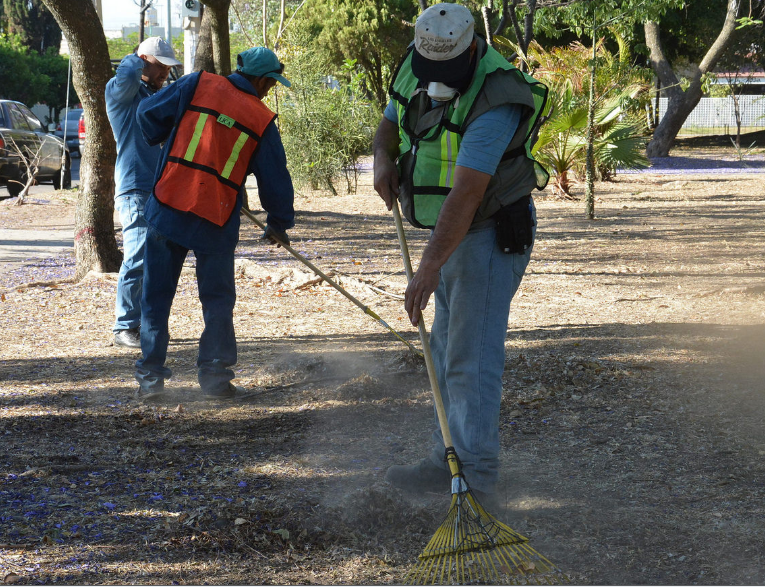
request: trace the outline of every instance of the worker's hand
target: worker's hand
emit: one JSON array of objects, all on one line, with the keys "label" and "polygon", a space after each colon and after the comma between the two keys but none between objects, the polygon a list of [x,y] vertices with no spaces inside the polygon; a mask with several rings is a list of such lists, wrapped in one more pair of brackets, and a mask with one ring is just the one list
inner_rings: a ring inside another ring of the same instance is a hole
[{"label": "worker's hand", "polygon": [[413,326],[417,326],[422,312],[426,307],[430,296],[436,289],[439,283],[440,273],[439,269],[421,263],[420,266],[409,284],[405,293],[405,308]]},{"label": "worker's hand", "polygon": [[283,231],[279,231],[275,229],[268,225],[262,237],[263,240],[268,240],[271,244],[275,244],[278,248],[282,246],[282,244],[289,245],[290,241],[287,233]]},{"label": "worker's hand", "polygon": [[389,211],[391,210],[394,202],[397,198],[399,193],[399,181],[398,172],[395,163],[387,156],[383,155],[381,156],[376,156],[374,162],[374,187],[378,194],[384,201]]}]

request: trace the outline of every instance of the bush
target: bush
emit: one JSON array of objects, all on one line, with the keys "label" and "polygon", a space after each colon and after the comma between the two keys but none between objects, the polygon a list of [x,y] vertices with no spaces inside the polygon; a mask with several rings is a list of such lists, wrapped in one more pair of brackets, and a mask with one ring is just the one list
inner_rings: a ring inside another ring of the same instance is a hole
[{"label": "bush", "polygon": [[347,77],[341,80],[323,75],[329,68],[318,59],[307,44],[290,44],[287,51],[289,58],[283,57],[287,64],[286,75],[293,84],[286,92],[279,91],[278,109],[280,129],[292,177],[296,184],[314,189],[327,189],[337,195],[336,183],[341,177],[345,178],[348,193],[355,193],[360,157],[370,153],[373,135],[381,115],[370,101],[360,93],[360,75],[354,61],[347,61],[343,70]]}]

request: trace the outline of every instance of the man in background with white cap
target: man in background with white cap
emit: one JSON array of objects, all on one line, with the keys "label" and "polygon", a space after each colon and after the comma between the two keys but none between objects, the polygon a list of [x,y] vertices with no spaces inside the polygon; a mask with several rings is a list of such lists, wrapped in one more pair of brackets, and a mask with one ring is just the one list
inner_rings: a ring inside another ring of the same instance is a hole
[{"label": "man in background with white cap", "polygon": [[237,55],[237,71],[227,77],[202,72],[186,75],[166,89],[140,103],[136,118],[149,145],[164,143],[154,189],[145,209],[148,231],[146,238],[141,326],[142,357],[136,362],[137,398],[148,402],[163,397],[165,380],[173,374],[165,365],[169,339],[168,321],[180,274],[188,252],[193,250],[196,260],[196,275],[204,322],[197,361],[198,379],[203,395],[211,399],[234,399],[238,389],[231,383],[238,354],[233,319],[235,301],[234,252],[239,237],[240,217],[248,174],[256,176],[260,201],[268,216],[264,238],[274,244],[290,244],[286,231],[294,225],[294,192],[280,135],[275,123],[276,116],[262,101],[277,82],[289,88],[290,83],[283,75],[284,67],[272,50],[258,46]]},{"label": "man in background with white cap", "polygon": [[161,151],[160,146],[150,146],[144,141],[136,121],[136,110],[140,102],[160,89],[166,81],[172,67],[180,64],[169,44],[160,37],[152,37],[143,41],[133,54],[126,56],[119,65],[115,76],[107,83],[105,94],[108,117],[113,130],[117,148],[115,171],[115,204],[122,226],[124,254],[118,280],[115,310],[116,320],[113,328],[115,345],[136,348],[140,347],[139,329],[141,312],[140,307],[143,276],[143,252],[146,234],[146,224],[143,214],[145,204],[153,187],[154,175]]},{"label": "man in background with white cap", "polygon": [[[510,304],[528,264],[535,231],[535,209],[529,193],[535,188],[543,189],[548,175],[533,159],[528,148],[547,95],[545,87],[516,69],[474,32],[474,19],[468,8],[455,4],[437,4],[424,11],[415,22],[415,39],[395,74],[390,90],[391,98],[375,137],[374,186],[390,211],[398,198],[408,220],[417,227],[434,229],[406,293],[405,306],[413,325],[417,324],[431,294],[435,294],[435,317],[430,339],[435,367],[453,442],[467,481],[478,497],[497,507],[499,467],[499,421],[505,341]],[[417,464],[390,467],[385,478],[396,487],[418,493],[448,491],[451,485],[440,428],[436,424],[431,454]]]}]

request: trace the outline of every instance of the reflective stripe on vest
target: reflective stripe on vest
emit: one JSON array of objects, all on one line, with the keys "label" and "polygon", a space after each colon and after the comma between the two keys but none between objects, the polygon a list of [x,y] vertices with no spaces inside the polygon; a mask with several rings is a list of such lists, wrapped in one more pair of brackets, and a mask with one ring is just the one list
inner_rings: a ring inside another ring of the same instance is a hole
[{"label": "reflective stripe on vest", "polygon": [[235,208],[238,194],[245,183],[251,158],[256,150],[263,132],[275,116],[256,96],[240,90],[227,78],[202,71],[190,104],[178,124],[178,129],[160,178],[153,191],[158,200],[178,210],[190,212],[223,227]]}]

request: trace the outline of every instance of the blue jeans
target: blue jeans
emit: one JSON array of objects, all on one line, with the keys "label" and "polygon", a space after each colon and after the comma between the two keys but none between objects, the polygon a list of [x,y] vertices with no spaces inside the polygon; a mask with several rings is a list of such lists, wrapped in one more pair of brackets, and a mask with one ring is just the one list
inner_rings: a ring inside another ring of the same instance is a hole
[{"label": "blue jeans", "polygon": [[[504,254],[497,244],[495,227],[469,232],[441,270],[440,281],[435,293],[435,315],[430,341],[438,381],[455,449],[470,487],[488,493],[495,493],[499,474],[499,418],[505,355],[505,342],[511,301],[519,286],[530,259],[531,249],[522,254]],[[437,419],[431,461],[444,468],[444,442]]]},{"label": "blue jeans", "polygon": [[[233,320],[233,311],[236,299],[234,269],[234,249],[222,253],[206,254],[195,251],[197,283],[205,327],[199,342],[198,365],[198,379],[203,391],[215,393],[226,389],[234,374],[231,368],[237,362],[237,351]],[[149,227],[146,240],[141,322],[141,342],[142,358],[136,362],[136,378],[144,390],[162,389],[164,380],[172,376],[171,370],[165,366],[169,337],[168,321],[172,304],[183,265],[189,250],[167,239]]]},{"label": "blue jeans", "polygon": [[122,227],[124,252],[118,280],[115,309],[116,320],[113,329],[115,333],[122,330],[139,328],[141,315],[140,303],[143,279],[144,245],[146,237],[147,225],[144,216],[144,207],[149,195],[147,192],[135,191],[120,195],[115,198],[115,205]]}]

